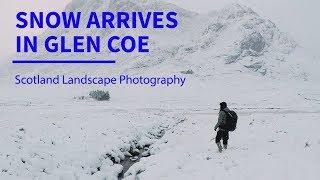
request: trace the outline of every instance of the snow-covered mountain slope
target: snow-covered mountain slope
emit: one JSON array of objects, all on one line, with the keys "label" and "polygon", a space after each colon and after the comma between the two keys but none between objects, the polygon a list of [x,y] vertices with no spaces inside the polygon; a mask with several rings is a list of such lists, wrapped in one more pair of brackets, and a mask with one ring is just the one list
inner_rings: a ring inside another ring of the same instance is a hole
[{"label": "snow-covered mountain slope", "polygon": [[[87,1],[79,0],[74,0],[66,7],[66,11],[82,11],[85,20],[91,11],[99,12],[108,11],[141,11],[145,12],[150,11],[174,11],[178,13],[179,25],[176,29],[164,30],[144,29],[140,28],[134,29],[87,29],[83,23],[80,29],[63,29],[47,30],[39,39],[43,39],[49,35],[73,37],[75,35],[99,35],[102,39],[106,39],[109,35],[150,35],[150,53],[134,53],[130,54],[126,53],[111,53],[107,52],[86,54],[72,54],[64,53],[54,54],[41,51],[35,55],[30,55],[30,58],[49,59],[61,59],[65,58],[72,59],[117,59],[117,64],[111,67],[101,66],[43,66],[37,68],[37,72],[55,73],[59,72],[68,73],[102,73],[107,71],[111,74],[124,72],[133,73],[145,73],[152,72],[175,73],[183,70],[192,69],[199,77],[209,77],[226,73],[238,74],[240,72],[255,73],[259,75],[264,75],[272,77],[294,77],[305,80],[313,76],[313,60],[303,53],[303,49],[291,38],[281,32],[273,22],[260,16],[251,9],[245,6],[234,4],[208,14],[198,14],[181,8],[172,4],[158,1],[131,0],[127,1],[101,1],[91,0]],[[15,66],[9,69],[15,72],[24,70]],[[25,58],[25,53],[18,56]]]}]

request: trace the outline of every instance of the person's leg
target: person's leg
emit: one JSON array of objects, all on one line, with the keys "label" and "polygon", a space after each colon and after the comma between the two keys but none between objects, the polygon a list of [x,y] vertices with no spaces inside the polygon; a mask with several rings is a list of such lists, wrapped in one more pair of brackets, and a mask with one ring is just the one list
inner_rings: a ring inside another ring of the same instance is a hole
[{"label": "person's leg", "polygon": [[222,149],[221,142],[220,142],[223,137],[223,132],[220,130],[219,130],[216,135],[215,141],[217,145],[219,152],[222,152]]},{"label": "person's leg", "polygon": [[221,141],[222,137],[222,135],[221,130],[218,130],[215,138],[215,142],[218,143]]},{"label": "person's leg", "polygon": [[227,149],[228,142],[229,136],[229,132],[228,131],[224,131],[223,135],[222,139],[223,137],[223,145],[224,149]]}]

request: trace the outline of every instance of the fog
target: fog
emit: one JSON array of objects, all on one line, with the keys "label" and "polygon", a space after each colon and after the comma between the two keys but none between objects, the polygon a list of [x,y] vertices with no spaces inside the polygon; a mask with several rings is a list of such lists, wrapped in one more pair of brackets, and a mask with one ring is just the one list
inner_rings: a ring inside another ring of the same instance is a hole
[{"label": "fog", "polygon": [[0,18],[1,30],[0,37],[1,41],[0,46],[0,55],[1,59],[15,52],[16,41],[16,37],[18,34],[35,35],[41,32],[37,29],[34,30],[30,29],[26,29],[22,31],[18,31],[16,27],[15,28],[16,22],[16,13],[19,11],[51,11],[53,10],[58,11],[63,9],[70,0],[31,0],[27,1],[15,0],[7,0],[3,2],[0,8]]}]

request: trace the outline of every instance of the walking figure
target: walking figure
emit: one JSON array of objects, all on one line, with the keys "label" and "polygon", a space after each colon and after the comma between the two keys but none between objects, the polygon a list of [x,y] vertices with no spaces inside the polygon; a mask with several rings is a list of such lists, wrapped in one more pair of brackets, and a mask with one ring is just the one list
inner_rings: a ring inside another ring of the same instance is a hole
[{"label": "walking figure", "polygon": [[[215,126],[214,129],[217,133],[215,139],[218,149],[220,153],[224,150],[222,149],[227,149],[229,137],[229,131],[233,131],[236,129],[237,119],[238,119],[237,114],[233,111],[232,111],[227,107],[227,103],[225,102],[221,102],[220,105],[220,109],[218,119],[218,121]],[[220,140],[221,142],[221,138],[223,142],[223,148],[222,146]]]}]

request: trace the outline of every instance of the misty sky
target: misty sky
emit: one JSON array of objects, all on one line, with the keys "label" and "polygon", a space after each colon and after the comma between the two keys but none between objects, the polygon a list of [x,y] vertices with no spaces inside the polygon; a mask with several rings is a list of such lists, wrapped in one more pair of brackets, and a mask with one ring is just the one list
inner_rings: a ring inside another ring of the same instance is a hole
[{"label": "misty sky", "polygon": [[[314,54],[318,51],[319,47],[318,42],[320,42],[320,22],[318,19],[320,16],[319,8],[320,4],[319,0],[254,0],[185,0],[167,0],[187,9],[203,13],[223,7],[224,5],[237,2],[246,5],[250,7],[262,16],[272,20],[282,31],[287,33],[301,45]],[[58,11],[63,9],[63,7],[71,0],[30,0],[26,1],[20,0],[3,0],[0,9],[0,25],[1,23],[0,37],[1,41],[0,46],[0,57],[15,52],[15,37],[17,33],[15,26],[16,21],[15,17],[17,10],[34,11],[48,11],[53,10]],[[23,33],[33,34],[33,31],[28,30]]]}]

